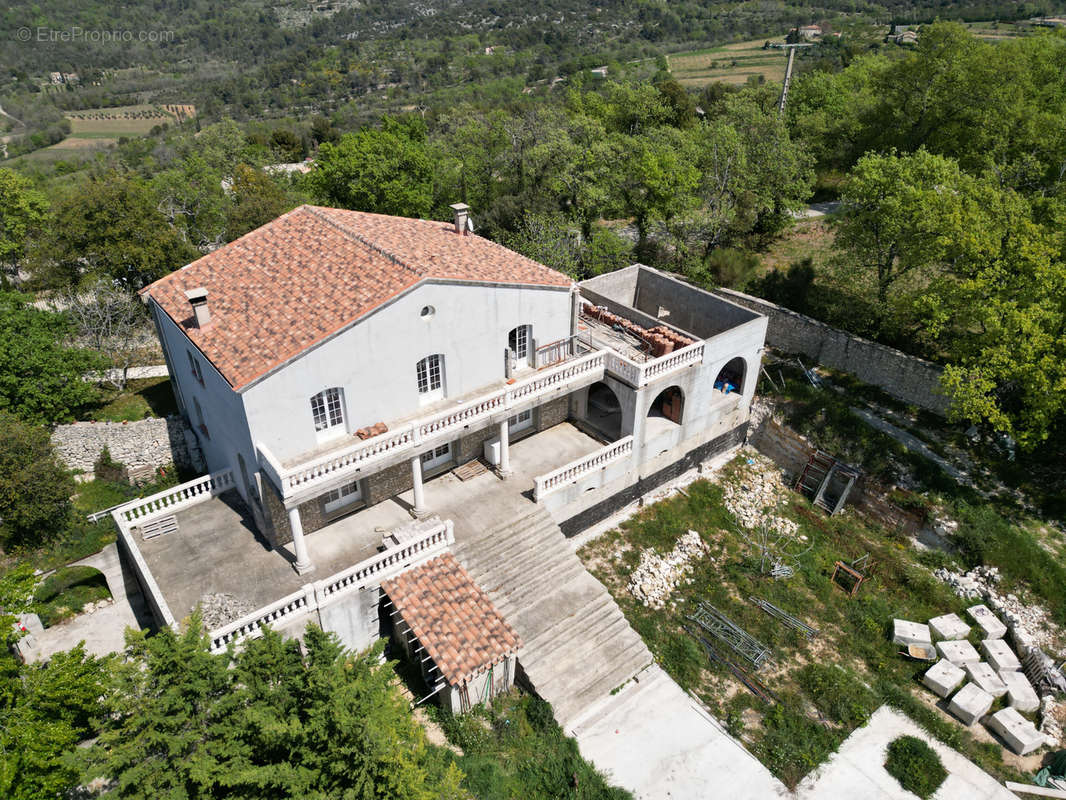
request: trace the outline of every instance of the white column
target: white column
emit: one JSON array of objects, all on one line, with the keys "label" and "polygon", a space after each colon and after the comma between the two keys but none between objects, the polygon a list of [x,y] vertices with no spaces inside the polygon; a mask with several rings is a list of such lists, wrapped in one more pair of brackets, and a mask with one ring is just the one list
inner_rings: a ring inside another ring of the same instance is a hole
[{"label": "white column", "polygon": [[411,461],[414,506],[412,510],[413,515],[417,517],[424,516],[427,512],[425,505],[423,479],[420,456],[416,455]]},{"label": "white column", "polygon": [[298,574],[304,574],[311,571],[315,568],[310,560],[307,549],[298,508],[294,507],[288,510],[289,519],[296,560],[294,567]]},{"label": "white column", "polygon": [[499,424],[500,452],[500,461],[498,466],[498,470],[501,477],[506,478],[514,473],[510,468],[509,457],[509,420],[504,420]]}]

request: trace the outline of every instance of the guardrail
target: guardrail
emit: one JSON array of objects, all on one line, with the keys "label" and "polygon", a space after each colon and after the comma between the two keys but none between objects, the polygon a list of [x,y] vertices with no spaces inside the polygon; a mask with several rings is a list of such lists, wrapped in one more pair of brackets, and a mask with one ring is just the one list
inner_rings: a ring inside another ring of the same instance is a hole
[{"label": "guardrail", "polygon": [[534,479],[534,501],[537,502],[545,496],[559,489],[576,482],[582,478],[620,459],[631,455],[633,450],[633,436],[627,436],[621,439],[552,471]]},{"label": "guardrail", "polygon": [[231,470],[224,470],[171,488],[144,498],[132,501],[113,510],[112,515],[121,525],[130,526],[146,522],[156,517],[172,513],[197,504],[220,494],[234,487],[234,480]]},{"label": "guardrail", "polygon": [[632,361],[611,350],[607,350],[606,370],[635,388],[641,388],[688,365],[702,361],[705,342],[698,341],[680,350],[640,364]]},{"label": "guardrail", "polygon": [[291,622],[301,616],[306,616],[338,600],[341,596],[381,581],[409,567],[445,551],[455,540],[452,520],[446,520],[404,545],[386,550],[318,582],[305,585],[299,590],[213,631],[209,635],[211,653],[221,652],[230,644],[245,638],[259,636],[264,626],[280,622]]},{"label": "guardrail", "polygon": [[542,371],[512,385],[367,440],[358,442],[288,469],[282,467],[262,443],[257,445],[267,472],[277,483],[286,499],[316,485],[371,463],[385,456],[420,446],[476,422],[508,410],[515,404],[555,393],[573,381],[582,380],[604,371],[607,354],[599,350]]}]

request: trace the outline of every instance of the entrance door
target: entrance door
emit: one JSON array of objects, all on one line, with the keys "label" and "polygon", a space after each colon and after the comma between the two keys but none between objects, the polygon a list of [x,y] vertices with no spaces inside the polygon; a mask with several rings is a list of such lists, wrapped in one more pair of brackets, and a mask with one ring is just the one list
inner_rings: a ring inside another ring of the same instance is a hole
[{"label": "entrance door", "polygon": [[450,447],[450,443],[446,443],[432,450],[423,453],[420,457],[423,471],[431,470],[450,462],[452,458]]},{"label": "entrance door", "polygon": [[324,502],[324,510],[328,513],[350,505],[361,500],[361,490],[358,480],[330,491],[326,494]]},{"label": "entrance door", "polygon": [[522,325],[510,331],[508,338],[508,346],[514,355],[516,369],[521,369],[532,365],[531,341],[532,337],[530,325]]}]

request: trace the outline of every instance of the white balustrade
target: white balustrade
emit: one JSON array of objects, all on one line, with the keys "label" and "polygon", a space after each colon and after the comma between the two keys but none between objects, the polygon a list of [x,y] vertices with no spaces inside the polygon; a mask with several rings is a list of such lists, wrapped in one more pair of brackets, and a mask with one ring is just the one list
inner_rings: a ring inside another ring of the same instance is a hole
[{"label": "white balustrade", "polygon": [[682,349],[643,363],[638,364],[620,355],[612,350],[607,350],[606,370],[613,374],[635,388],[640,388],[681,368],[702,361],[704,349],[704,341],[698,341]]},{"label": "white balustrade", "polygon": [[132,501],[115,509],[112,513],[116,520],[128,527],[137,524],[142,524],[160,516],[171,514],[177,511],[197,504],[220,494],[234,487],[234,480],[231,470],[224,470],[171,488],[144,498]]},{"label": "white balustrade", "polygon": [[544,475],[535,477],[534,500],[538,502],[543,497],[592,473],[605,467],[610,464],[633,453],[633,436],[627,436],[594,452],[573,461]]},{"label": "white balustrade", "polygon": [[364,441],[357,442],[286,470],[277,461],[261,443],[258,448],[268,473],[275,479],[286,497],[367,465],[385,456],[413,449],[426,441],[490,418],[495,414],[509,409],[513,404],[552,394],[566,387],[571,381],[582,380],[604,370],[606,353],[594,352],[543,371],[507,387]]},{"label": "white balustrade", "polygon": [[212,652],[222,652],[230,643],[261,635],[263,626],[292,622],[335,601],[342,595],[382,581],[419,561],[423,561],[444,552],[454,541],[453,524],[448,519],[401,546],[388,549],[321,581],[306,585],[299,590],[209,633]]}]

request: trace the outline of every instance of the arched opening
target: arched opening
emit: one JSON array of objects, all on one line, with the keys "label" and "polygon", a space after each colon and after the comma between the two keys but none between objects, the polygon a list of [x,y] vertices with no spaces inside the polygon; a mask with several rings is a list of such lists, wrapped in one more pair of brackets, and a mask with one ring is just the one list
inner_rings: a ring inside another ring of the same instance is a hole
[{"label": "arched opening", "polygon": [[725,394],[736,393],[743,393],[746,370],[746,363],[742,357],[735,357],[725,364],[720,371],[714,382],[714,389]]},{"label": "arched opening", "polygon": [[615,392],[605,383],[601,381],[593,384],[589,387],[586,408],[585,422],[611,442],[621,438],[621,428],[622,422],[621,405]]},{"label": "arched opening", "polygon": [[532,325],[521,325],[511,330],[508,335],[508,347],[512,355],[512,368],[521,369],[533,365],[532,358]]},{"label": "arched opening", "polygon": [[680,388],[675,385],[662,390],[649,407],[648,418],[661,418],[675,424],[681,424],[683,417],[684,396]]}]

